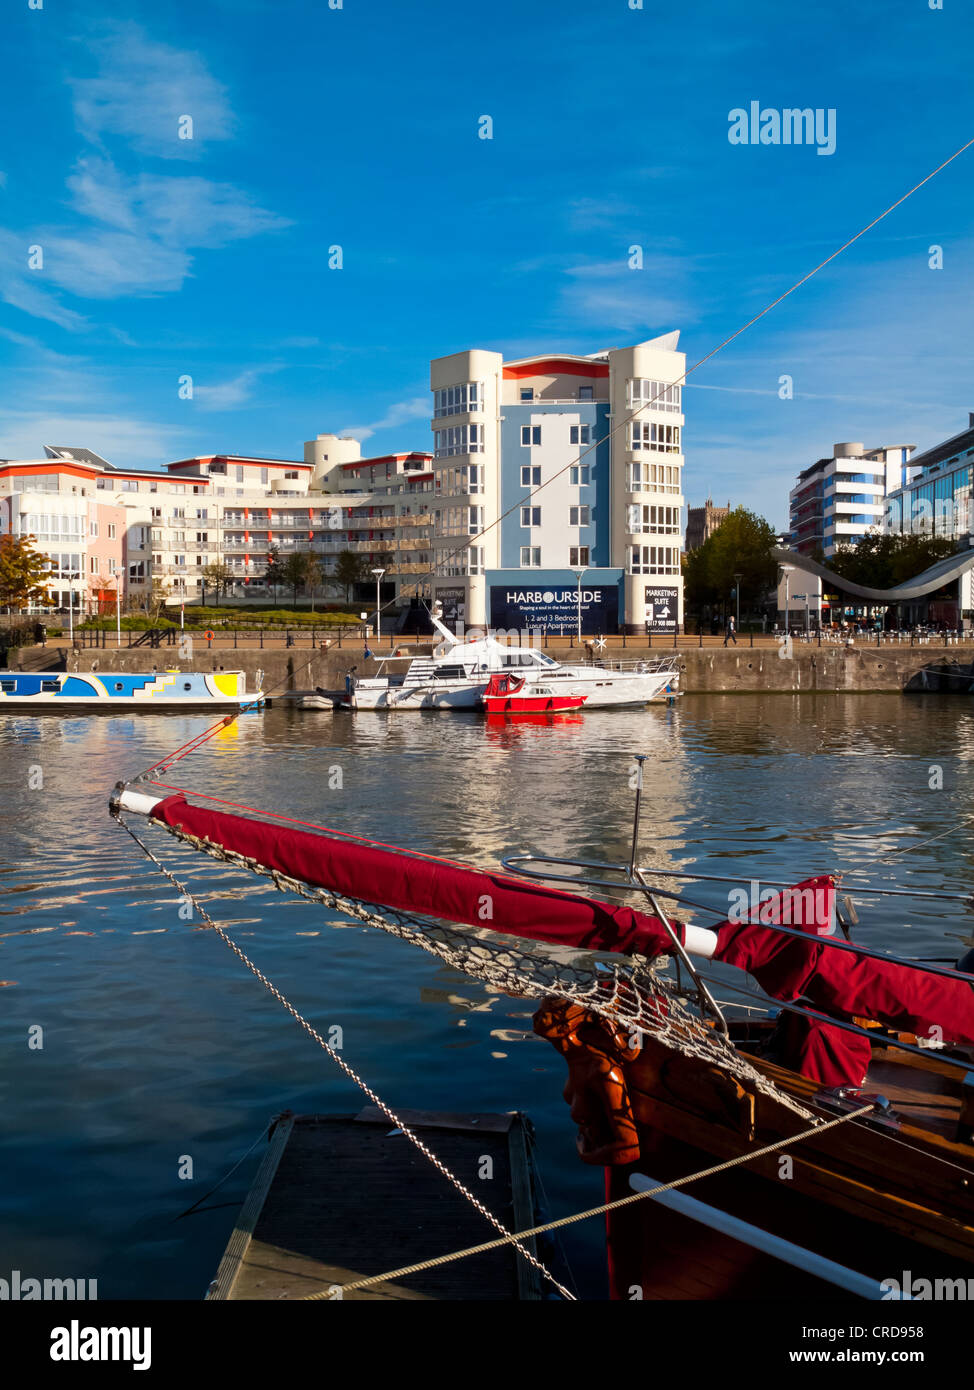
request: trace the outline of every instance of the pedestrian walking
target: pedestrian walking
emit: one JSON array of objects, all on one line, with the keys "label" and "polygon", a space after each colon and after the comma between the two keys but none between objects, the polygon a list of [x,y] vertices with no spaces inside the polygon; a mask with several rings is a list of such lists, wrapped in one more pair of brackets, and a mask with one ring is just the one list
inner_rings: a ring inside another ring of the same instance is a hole
[{"label": "pedestrian walking", "polygon": [[35,643],[40,645],[45,648],[47,644],[47,633],[45,625],[38,621],[34,626],[34,635]]},{"label": "pedestrian walking", "polygon": [[735,631],[735,621],[733,616],[729,616],[726,623],[725,630],[725,635],[723,644],[725,648],[730,640],[735,645],[737,645]]}]

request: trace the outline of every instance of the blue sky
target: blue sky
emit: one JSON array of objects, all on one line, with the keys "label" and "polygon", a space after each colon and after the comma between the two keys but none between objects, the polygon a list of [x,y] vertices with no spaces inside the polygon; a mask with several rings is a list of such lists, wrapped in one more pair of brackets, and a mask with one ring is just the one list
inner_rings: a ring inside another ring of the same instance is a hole
[{"label": "blue sky", "polygon": [[[352,0],[331,11],[324,0],[202,0],[191,6],[18,1],[5,9],[7,138],[0,150],[0,457],[36,456],[45,442],[87,445],[119,464],[155,468],[174,458],[221,451],[300,458],[303,440],[328,429],[358,433],[366,453],[430,447],[428,359],[475,345],[514,356],[552,349],[591,353],[679,328],[689,363],[697,360],[974,134],[969,72],[974,13],[962,0],[805,1],[802,6],[701,0],[630,10],[628,0],[506,0],[492,6]],[[972,149],[842,257],[691,378],[685,394],[687,499],[743,502],[782,524],[795,472],[842,440],[931,444],[964,427],[974,403]],[[767,107],[835,108],[836,148],[730,145],[728,113],[755,100]],[[27,269],[28,246],[43,247],[44,269]],[[178,118],[193,116],[193,140],[177,139]],[[344,268],[328,269],[329,245],[342,245]],[[179,377],[193,377],[194,400],[178,399]],[[793,377],[795,399],[778,399],[781,375]],[[643,246],[643,270],[627,266],[631,244]],[[943,247],[943,270],[928,268],[929,246]],[[478,139],[480,116],[493,117],[493,140]]]}]

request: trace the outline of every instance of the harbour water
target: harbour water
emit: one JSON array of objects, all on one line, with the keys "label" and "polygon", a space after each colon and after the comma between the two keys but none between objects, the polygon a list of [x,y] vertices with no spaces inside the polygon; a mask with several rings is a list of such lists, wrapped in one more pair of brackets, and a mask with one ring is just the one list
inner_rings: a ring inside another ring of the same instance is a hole
[{"label": "harbour water", "polygon": [[[201,1298],[262,1153],[260,1142],[198,1212],[182,1216],[251,1149],[270,1116],[282,1110],[354,1113],[365,1101],[213,933],[181,914],[178,893],[107,814],[108,791],[207,727],[207,715],[0,719],[0,1275],[97,1279],[99,1297]],[[872,865],[872,884],[964,893],[971,887],[971,836],[964,828],[911,855],[891,852],[969,821],[974,771],[974,705],[949,696],[771,694],[689,696],[677,707],[586,714],[560,723],[492,725],[475,716],[314,715],[278,708],[237,722],[177,766],[172,778],[187,788],[488,866],[517,851],[620,860],[627,855],[632,809],[631,755],[647,753],[642,862],[771,880]],[[264,882],[190,853],[150,827],[143,832],[285,995],[323,1034],[340,1027],[343,1054],[391,1105],[415,1109],[527,1111],[534,1125],[548,1216],[561,1215],[601,1201],[602,1174],[577,1160],[560,1058],[531,1033],[532,1002],[495,994],[406,944],[277,893]],[[919,956],[957,958],[973,928],[964,904],[886,899],[881,907],[859,906],[861,942]],[[602,1226],[597,1220],[569,1228],[562,1241],[581,1296],[604,1297]],[[726,891],[709,884],[708,901],[726,903]]]}]

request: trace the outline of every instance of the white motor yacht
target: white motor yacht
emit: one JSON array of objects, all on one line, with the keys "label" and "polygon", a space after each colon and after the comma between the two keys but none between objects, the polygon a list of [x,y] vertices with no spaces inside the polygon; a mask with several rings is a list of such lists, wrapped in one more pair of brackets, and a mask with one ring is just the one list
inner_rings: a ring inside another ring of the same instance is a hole
[{"label": "white motor yacht", "polygon": [[[539,695],[583,697],[583,709],[643,705],[665,694],[676,695],[679,678],[676,656],[609,665],[591,664],[563,665],[536,648],[508,647],[490,636],[459,638],[433,616],[432,621],[442,639],[430,655],[381,658],[377,674],[363,677],[349,672],[341,706],[348,709],[402,711],[432,709],[482,710],[481,697],[493,672],[514,671]],[[404,670],[394,670],[399,661],[407,663]]]}]

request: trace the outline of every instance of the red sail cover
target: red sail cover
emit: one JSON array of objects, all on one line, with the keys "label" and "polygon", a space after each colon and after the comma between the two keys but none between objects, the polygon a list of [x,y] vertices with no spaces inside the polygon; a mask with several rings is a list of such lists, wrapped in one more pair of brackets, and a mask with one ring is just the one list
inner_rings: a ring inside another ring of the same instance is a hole
[{"label": "red sail cover", "polygon": [[606,904],[513,877],[438,860],[409,855],[348,840],[231,815],[190,804],[181,796],[170,796],[153,807],[153,817],[250,858],[297,879],[355,899],[527,938],[584,948],[657,956],[671,947],[670,939],[659,919],[625,907]]},{"label": "red sail cover", "polygon": [[[825,876],[805,881],[750,910],[742,922],[726,922],[719,927],[715,958],[751,973],[769,995],[787,1002],[802,997],[818,1010],[848,1021],[860,1015],[913,1034],[926,1041],[967,1045],[974,1043],[974,981],[964,975],[951,979],[919,968],[859,955],[827,944],[834,936],[834,881]],[[773,922],[812,934],[808,942],[770,930]]]},{"label": "red sail cover", "polygon": [[[501,874],[206,809],[177,794],[156,804],[152,816],[299,880],[353,898],[424,915],[557,944],[654,956],[670,951],[671,941],[659,918]],[[974,984],[965,976],[952,980],[910,967],[865,957],[826,945],[834,923],[834,881],[826,875],[803,882],[752,909],[743,921],[720,924],[715,958],[750,972],[771,996],[788,1002],[802,996],[821,1011],[846,1020],[862,1015],[944,1043],[974,1044]],[[817,934],[806,941],[769,930],[775,922]]]}]

